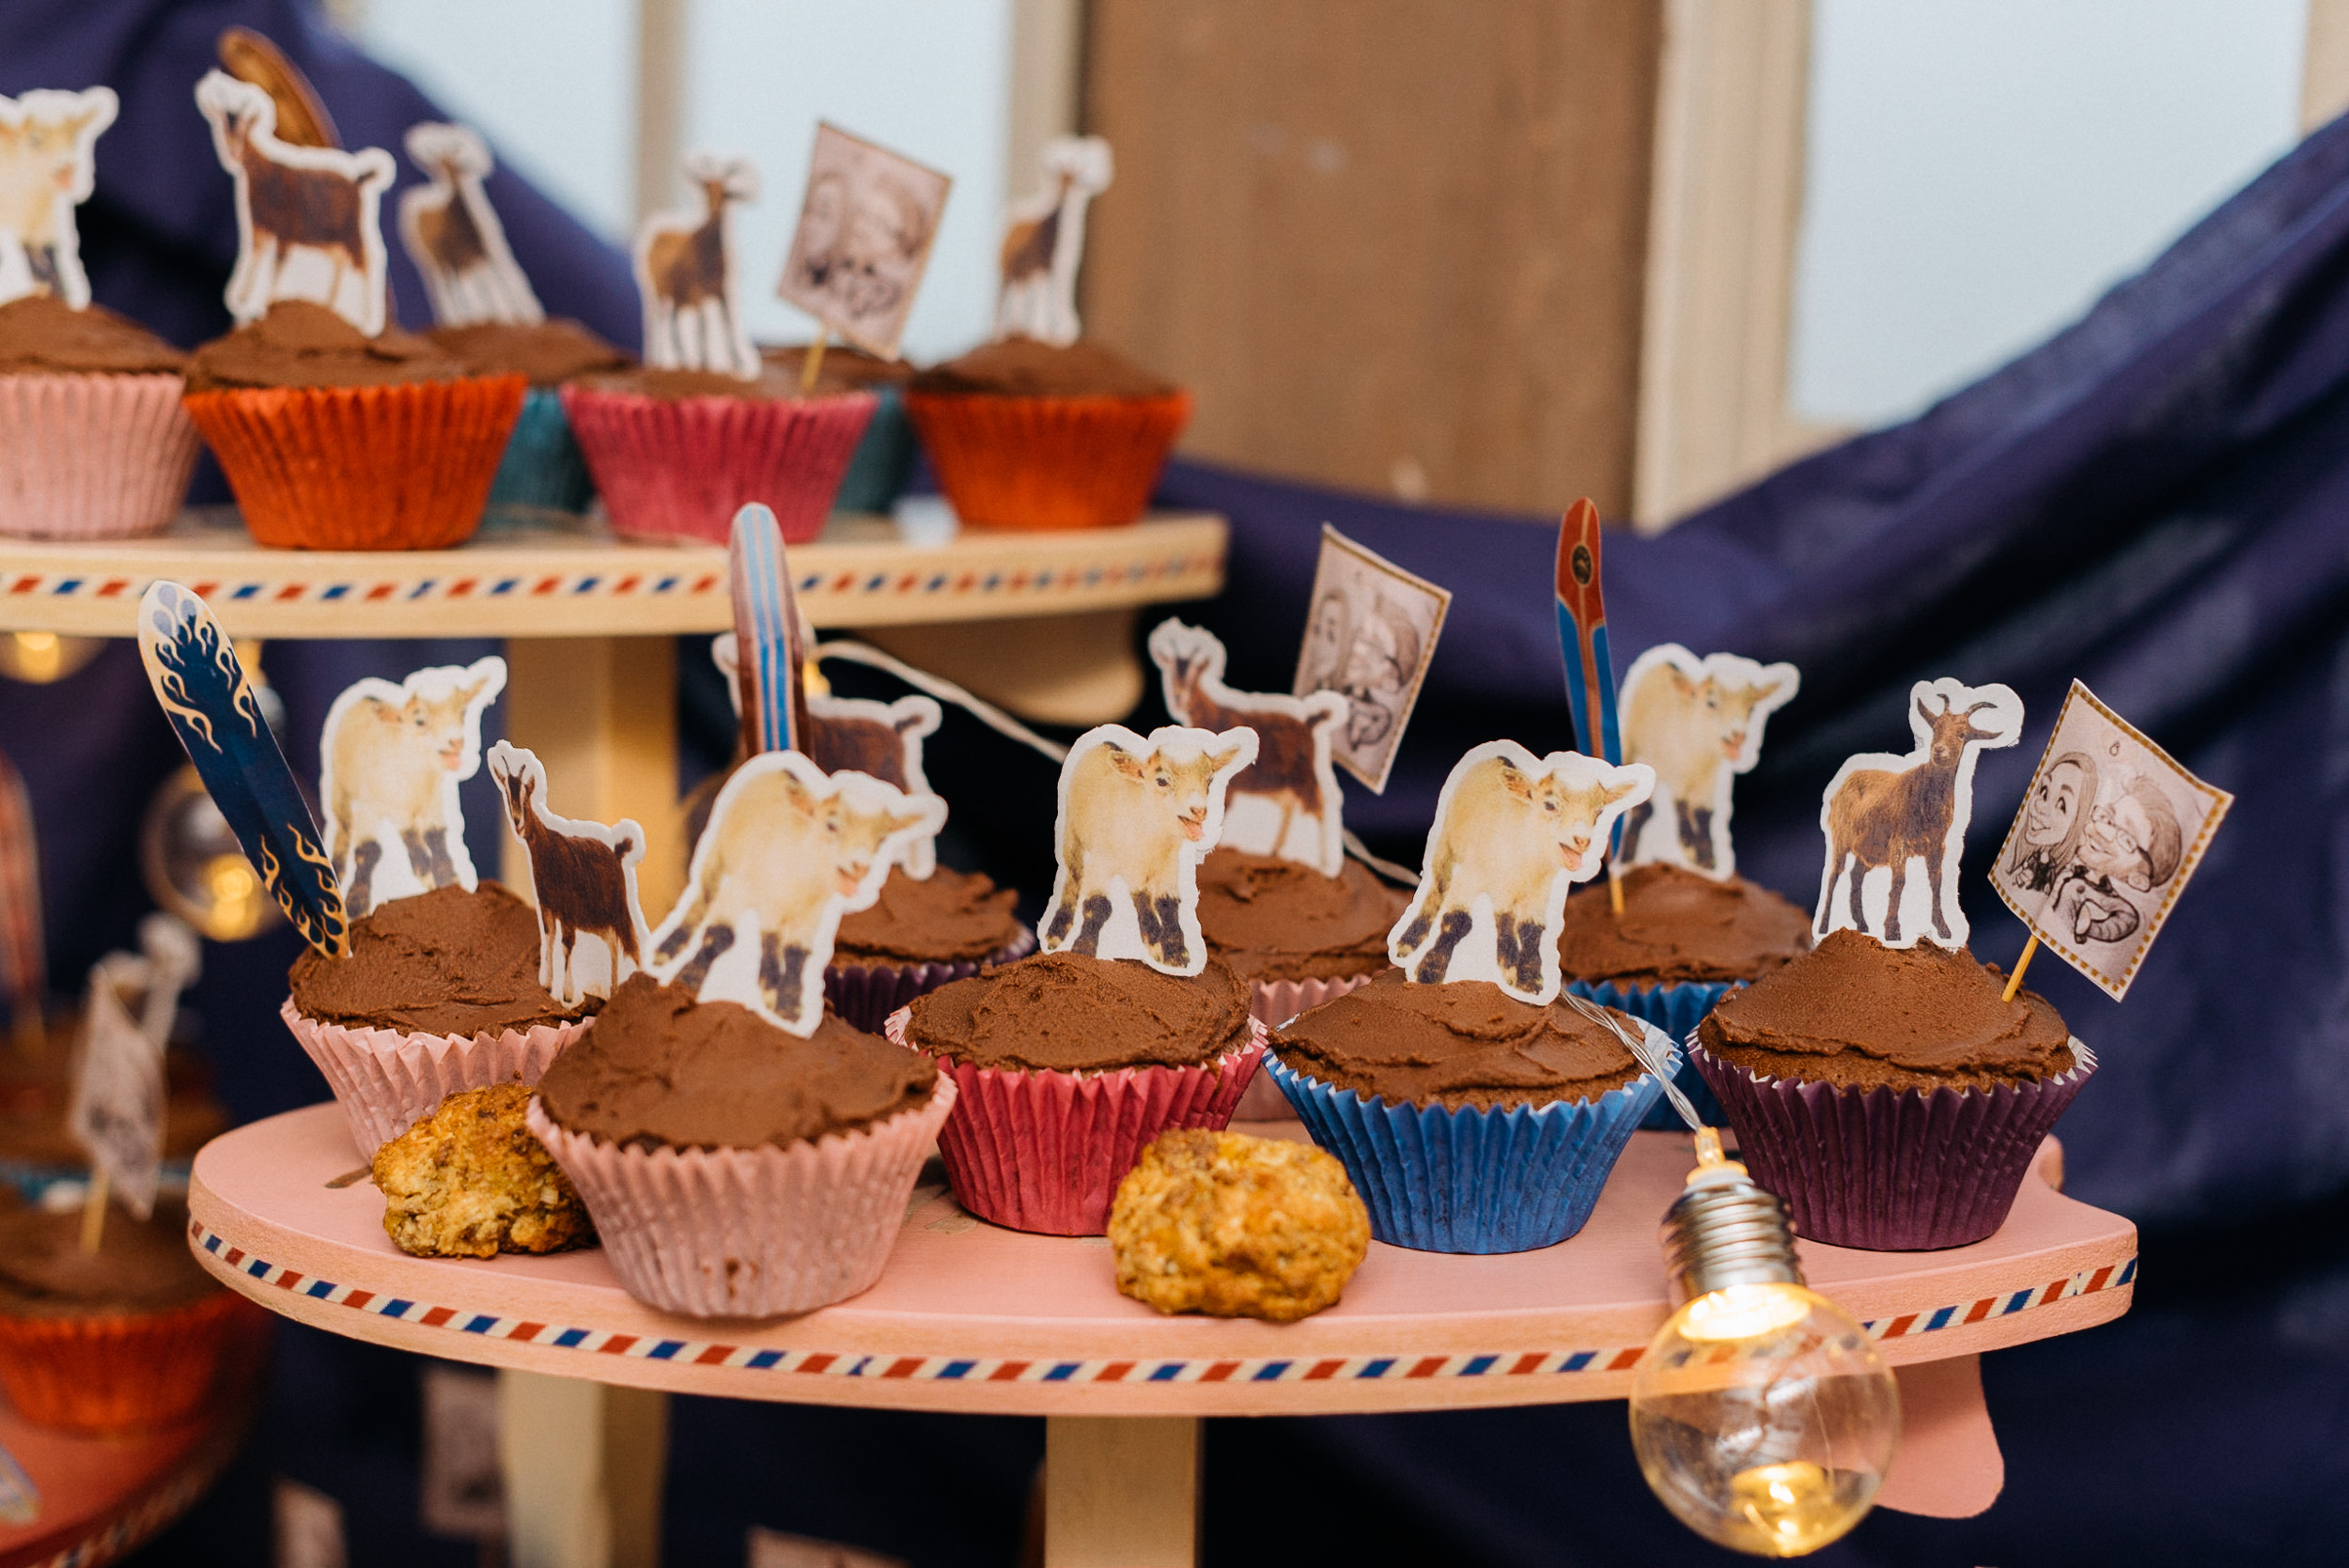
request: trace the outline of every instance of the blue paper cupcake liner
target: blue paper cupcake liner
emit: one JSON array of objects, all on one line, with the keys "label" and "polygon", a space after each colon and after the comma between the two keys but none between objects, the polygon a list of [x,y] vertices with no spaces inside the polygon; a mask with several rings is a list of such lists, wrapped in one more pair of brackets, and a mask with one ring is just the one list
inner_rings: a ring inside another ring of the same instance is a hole
[{"label": "blue paper cupcake liner", "polygon": [[874,387],[879,401],[837,490],[832,506],[839,511],[891,513],[909,481],[917,453],[917,440],[899,387],[884,384]]},{"label": "blue paper cupcake liner", "polygon": [[[1340,1159],[1368,1207],[1374,1237],[1392,1245],[1446,1253],[1497,1254],[1541,1249],[1571,1237],[1587,1222],[1613,1166],[1662,1086],[1652,1073],[1592,1100],[1491,1110],[1389,1103],[1299,1074],[1268,1052],[1263,1063],[1317,1143]],[[1650,1025],[1650,1040],[1676,1059],[1680,1051]]]},{"label": "blue paper cupcake liner", "polygon": [[534,386],[526,394],[519,418],[494,478],[487,504],[490,508],[510,507],[547,509],[574,513],[584,512],[595,495],[593,481],[556,391]]},{"label": "blue paper cupcake liner", "polygon": [[[1696,1027],[1728,991],[1746,983],[1690,983],[1626,987],[1610,981],[1595,984],[1578,980],[1567,983],[1565,990],[1648,1021],[1683,1047],[1682,1060],[1673,1080],[1691,1102],[1705,1126],[1728,1126],[1727,1112],[1695,1067],[1685,1048]],[[1641,1124],[1641,1130],[1684,1130],[1680,1116],[1660,1093]]]}]

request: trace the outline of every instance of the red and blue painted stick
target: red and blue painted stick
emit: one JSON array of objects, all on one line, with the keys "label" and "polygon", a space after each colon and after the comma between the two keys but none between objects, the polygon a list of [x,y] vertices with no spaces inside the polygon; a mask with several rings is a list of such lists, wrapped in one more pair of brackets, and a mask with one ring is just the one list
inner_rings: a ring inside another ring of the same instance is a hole
[{"label": "red and blue painted stick", "polygon": [[1585,498],[1575,503],[1562,520],[1556,564],[1556,596],[1559,634],[1565,665],[1568,697],[1581,752],[1618,766],[1623,760],[1617,716],[1616,685],[1610,654],[1600,572],[1600,522],[1595,505]]}]

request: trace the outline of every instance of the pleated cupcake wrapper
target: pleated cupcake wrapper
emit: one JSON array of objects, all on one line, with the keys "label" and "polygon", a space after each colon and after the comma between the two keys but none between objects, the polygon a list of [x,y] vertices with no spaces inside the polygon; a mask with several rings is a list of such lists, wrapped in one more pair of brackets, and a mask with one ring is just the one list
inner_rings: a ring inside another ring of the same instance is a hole
[{"label": "pleated cupcake wrapper", "polygon": [[1037,941],[1033,931],[1021,924],[1013,942],[982,959],[926,962],[915,964],[834,964],[825,970],[825,995],[833,1011],[854,1027],[868,1033],[881,1033],[889,1016],[917,998],[954,981],[976,975],[984,966],[1008,964],[1034,952]]},{"label": "pleated cupcake wrapper", "polygon": [[1697,1066],[1725,1106],[1745,1163],[1755,1181],[1785,1200],[1797,1234],[1821,1243],[1875,1250],[1930,1250],[1985,1240],[1999,1228],[2045,1137],[2096,1067],[2094,1054],[2074,1038],[2078,1065],[2057,1078],[1985,1090],[1848,1090],[1822,1082],[1760,1077],[1695,1048]]},{"label": "pleated cupcake wrapper", "polygon": [[[1361,975],[1327,979],[1252,981],[1251,1016],[1273,1031],[1302,1013],[1370,983],[1372,975]],[[1233,1114],[1236,1121],[1286,1120],[1293,1114],[1287,1100],[1272,1079],[1260,1072],[1251,1082]]]},{"label": "pleated cupcake wrapper", "polygon": [[903,390],[893,384],[874,388],[878,402],[871,420],[858,444],[832,503],[837,510],[889,514],[903,492],[918,453],[917,438],[906,411]]},{"label": "pleated cupcake wrapper", "polygon": [[808,543],[819,535],[840,484],[879,400],[867,391],[802,399],[703,396],[670,399],[572,386],[562,388],[562,400],[614,531],[628,536],[657,539],[681,536],[725,543],[735,513],[746,503],[762,503],[772,508],[786,544]]},{"label": "pleated cupcake wrapper", "polygon": [[[1683,1043],[1683,1060],[1673,1079],[1706,1126],[1728,1126],[1727,1113],[1698,1071],[1686,1048],[1696,1027],[1728,991],[1746,984],[1692,982],[1671,985],[1624,986],[1613,982],[1592,983],[1579,980],[1567,983],[1566,990],[1654,1024],[1672,1040]],[[1660,1094],[1641,1124],[1641,1130],[1684,1130],[1684,1123],[1669,1100]]]},{"label": "pleated cupcake wrapper", "polygon": [[[940,1134],[940,1149],[956,1195],[969,1212],[998,1224],[1025,1232],[1068,1235],[1104,1235],[1114,1190],[1149,1143],[1165,1131],[1180,1128],[1224,1129],[1266,1050],[1266,1029],[1252,1018],[1249,1044],[1197,1066],[1149,1066],[1087,1074],[981,1068],[936,1056],[941,1078],[951,1078],[962,1093],[957,1111]],[[893,1042],[907,1046],[908,1009],[891,1015],[884,1032]]]},{"label": "pleated cupcake wrapper", "polygon": [[[1572,1236],[1585,1225],[1620,1155],[1662,1088],[1652,1073],[1593,1099],[1501,1110],[1460,1109],[1396,1103],[1330,1085],[1268,1056],[1266,1065],[1316,1143],[1339,1158],[1367,1205],[1374,1237],[1392,1245],[1434,1252],[1485,1254],[1517,1252],[1549,1246]],[[1651,1024],[1651,1044],[1677,1054]]]},{"label": "pleated cupcake wrapper", "polygon": [[90,541],[149,535],[166,528],[181,507],[197,450],[197,432],[181,406],[183,380],[178,374],[0,374],[0,536]]},{"label": "pleated cupcake wrapper", "polygon": [[614,1270],[630,1295],[661,1311],[697,1317],[761,1318],[807,1312],[856,1296],[877,1281],[892,1250],[918,1173],[957,1099],[956,1085],[941,1074],[930,1100],[870,1126],[781,1147],[647,1150],[613,1143],[557,1126],[534,1095],[526,1121],[582,1196]]},{"label": "pleated cupcake wrapper", "polygon": [[510,507],[583,513],[594,499],[594,484],[556,389],[529,387],[489,493],[487,505],[491,508]]},{"label": "pleated cupcake wrapper", "polygon": [[210,1399],[238,1311],[256,1311],[225,1288],[186,1305],[158,1311],[54,1317],[0,1313],[0,1386],[20,1415],[39,1425],[89,1433],[123,1433],[178,1423],[196,1414]]},{"label": "pleated cupcake wrapper", "polygon": [[343,1026],[300,1015],[289,997],[281,1006],[281,1018],[327,1079],[349,1122],[354,1142],[366,1157],[434,1111],[450,1094],[513,1081],[535,1085],[557,1055],[585,1032],[591,1019],[464,1036],[426,1034],[387,1029]]},{"label": "pleated cupcake wrapper", "polygon": [[1119,526],[1140,519],[1174,441],[1189,421],[1192,402],[1188,392],[1136,398],[1107,396],[1025,396],[909,392],[907,406],[942,489],[962,521],[972,527],[1030,530]]},{"label": "pleated cupcake wrapper", "polygon": [[439,549],[459,544],[475,531],[527,388],[523,377],[499,376],[358,387],[247,388],[190,393],[184,406],[222,465],[252,536],[266,546],[344,551]]}]

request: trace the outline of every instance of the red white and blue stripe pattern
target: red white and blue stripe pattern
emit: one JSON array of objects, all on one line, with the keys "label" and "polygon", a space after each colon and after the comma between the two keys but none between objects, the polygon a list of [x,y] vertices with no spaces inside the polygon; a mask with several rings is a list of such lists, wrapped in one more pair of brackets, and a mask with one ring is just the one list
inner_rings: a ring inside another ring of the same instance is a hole
[{"label": "red white and blue stripe pattern", "polygon": [[739,510],[730,526],[729,568],[742,726],[754,752],[802,750],[801,685],[803,652],[792,580],[779,526],[770,507],[751,503]]}]

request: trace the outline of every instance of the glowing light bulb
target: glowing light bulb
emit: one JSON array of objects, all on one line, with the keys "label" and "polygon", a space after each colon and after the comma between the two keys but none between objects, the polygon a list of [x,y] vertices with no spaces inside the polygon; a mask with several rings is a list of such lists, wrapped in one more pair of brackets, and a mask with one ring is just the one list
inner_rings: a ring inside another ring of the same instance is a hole
[{"label": "glowing light bulb", "polygon": [[86,666],[103,646],[102,641],[42,631],[22,631],[0,636],[0,675],[31,684],[46,684],[65,678]]}]

